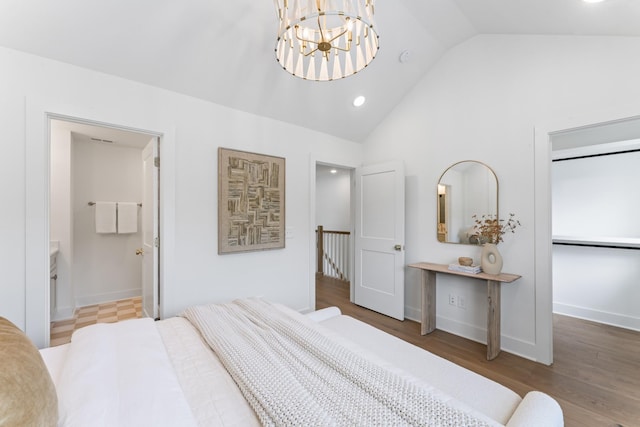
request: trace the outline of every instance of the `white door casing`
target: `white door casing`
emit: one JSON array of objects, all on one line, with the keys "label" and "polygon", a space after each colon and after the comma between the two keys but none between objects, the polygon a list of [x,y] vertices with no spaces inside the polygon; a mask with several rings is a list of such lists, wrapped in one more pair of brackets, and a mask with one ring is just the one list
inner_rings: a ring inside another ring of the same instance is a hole
[{"label": "white door casing", "polygon": [[158,318],[159,289],[158,284],[158,248],[156,244],[158,236],[158,168],[155,163],[158,156],[158,138],[154,137],[143,150],[142,155],[143,179],[143,194],[141,223],[142,233],[142,306],[145,317]]},{"label": "white door casing", "polygon": [[404,320],[404,210],[405,204],[404,181],[404,168],[402,162],[396,161],[356,169],[355,248],[355,303],[362,306],[400,320]]}]

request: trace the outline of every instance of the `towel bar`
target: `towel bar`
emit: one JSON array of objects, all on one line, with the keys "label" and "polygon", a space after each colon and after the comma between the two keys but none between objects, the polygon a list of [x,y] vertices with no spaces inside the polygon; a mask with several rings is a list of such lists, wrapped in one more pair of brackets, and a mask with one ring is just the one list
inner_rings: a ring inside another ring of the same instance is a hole
[{"label": "towel bar", "polygon": [[[88,206],[93,206],[97,203],[96,202],[90,201],[89,203],[88,201]],[[142,203],[138,203],[138,205],[137,203],[138,207],[142,207]]]}]

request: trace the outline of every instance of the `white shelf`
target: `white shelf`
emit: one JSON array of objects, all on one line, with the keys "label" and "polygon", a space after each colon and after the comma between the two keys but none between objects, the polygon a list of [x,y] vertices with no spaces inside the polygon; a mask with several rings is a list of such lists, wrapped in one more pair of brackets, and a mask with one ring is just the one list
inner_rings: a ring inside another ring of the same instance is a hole
[{"label": "white shelf", "polygon": [[578,245],[587,246],[608,247],[625,248],[640,249],[640,238],[603,237],[587,237],[565,236],[552,236],[552,242],[559,244]]}]

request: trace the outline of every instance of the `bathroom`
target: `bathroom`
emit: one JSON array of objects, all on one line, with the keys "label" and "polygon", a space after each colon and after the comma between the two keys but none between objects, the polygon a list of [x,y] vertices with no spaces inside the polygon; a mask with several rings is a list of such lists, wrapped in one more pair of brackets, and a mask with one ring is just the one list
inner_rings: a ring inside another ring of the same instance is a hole
[{"label": "bathroom", "polygon": [[[143,166],[143,150],[149,145],[157,144],[155,136],[87,123],[52,119],[50,125],[50,216],[51,264],[50,321],[56,321],[72,318],[76,308],[141,296],[143,279],[143,217],[142,202],[145,196],[145,178]],[[113,228],[96,229],[96,215],[104,217],[106,211],[108,221],[113,221]],[[98,209],[96,202],[111,202]],[[122,208],[116,211],[118,202]]]}]

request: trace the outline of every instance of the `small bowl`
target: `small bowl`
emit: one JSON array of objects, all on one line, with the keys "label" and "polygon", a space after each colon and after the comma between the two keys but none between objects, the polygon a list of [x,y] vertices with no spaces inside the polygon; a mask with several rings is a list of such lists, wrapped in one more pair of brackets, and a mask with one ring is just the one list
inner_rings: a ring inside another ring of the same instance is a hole
[{"label": "small bowl", "polygon": [[473,263],[473,259],[469,257],[459,257],[458,259],[459,265],[464,266],[471,266]]}]

